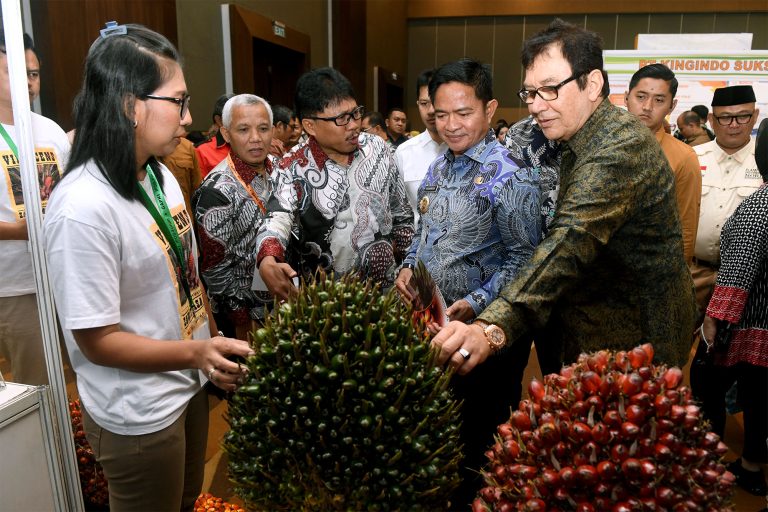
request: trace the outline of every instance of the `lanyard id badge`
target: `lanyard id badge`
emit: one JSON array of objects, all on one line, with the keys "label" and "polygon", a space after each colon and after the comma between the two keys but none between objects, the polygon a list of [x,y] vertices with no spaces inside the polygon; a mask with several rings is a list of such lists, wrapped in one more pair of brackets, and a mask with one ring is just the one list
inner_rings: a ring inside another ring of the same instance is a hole
[{"label": "lanyard id badge", "polygon": [[18,150],[16,145],[6,130],[5,127],[0,124],[0,134],[6,142],[10,148],[17,160],[19,160]]},{"label": "lanyard id badge", "polygon": [[185,292],[191,306],[193,304],[189,284],[187,277],[187,264],[179,234],[164,195],[151,167],[147,165],[146,170],[157,206],[157,208],[141,185],[139,189],[142,202],[151,215],[171,247],[179,263],[179,268],[176,269]]}]

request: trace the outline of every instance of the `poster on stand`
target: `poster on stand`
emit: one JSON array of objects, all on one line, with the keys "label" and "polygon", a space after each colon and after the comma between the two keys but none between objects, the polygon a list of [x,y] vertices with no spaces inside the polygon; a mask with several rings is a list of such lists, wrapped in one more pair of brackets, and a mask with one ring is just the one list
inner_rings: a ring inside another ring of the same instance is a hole
[{"label": "poster on stand", "polygon": [[641,67],[654,63],[661,63],[669,67],[674,73],[679,83],[676,98],[678,102],[676,108],[669,117],[669,122],[674,128],[678,115],[696,105],[705,105],[711,110],[711,102],[715,89],[735,85],[752,85],[757,99],[756,107],[760,111],[755,130],[762,119],[768,117],[768,50],[754,50],[731,53],[646,50],[611,50],[604,52],[605,69],[608,73],[610,88],[610,101],[616,105],[624,107],[624,95],[628,90],[631,77]]}]

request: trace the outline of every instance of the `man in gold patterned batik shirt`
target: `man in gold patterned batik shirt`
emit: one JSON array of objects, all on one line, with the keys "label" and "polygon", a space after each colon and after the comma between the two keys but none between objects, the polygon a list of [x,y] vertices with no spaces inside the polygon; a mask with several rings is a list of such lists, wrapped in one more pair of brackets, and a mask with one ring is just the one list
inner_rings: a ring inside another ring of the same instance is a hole
[{"label": "man in gold patterned batik shirt", "polygon": [[562,158],[557,206],[548,233],[527,262],[472,325],[451,321],[432,341],[440,350],[438,361],[457,367],[460,374],[466,374],[492,354],[524,340],[531,330],[546,328],[551,335],[542,350],[562,352],[564,362],[573,362],[580,352],[601,349],[627,349],[646,341],[655,345],[657,361],[682,366],[688,359],[696,309],[691,277],[683,256],[680,222],[676,206],[673,175],[656,139],[633,115],[612,105],[608,99],[609,88],[603,66],[601,42],[596,34],[556,19],[550,26],[524,43],[523,51],[524,83],[519,94],[547,138],[561,142]]}]

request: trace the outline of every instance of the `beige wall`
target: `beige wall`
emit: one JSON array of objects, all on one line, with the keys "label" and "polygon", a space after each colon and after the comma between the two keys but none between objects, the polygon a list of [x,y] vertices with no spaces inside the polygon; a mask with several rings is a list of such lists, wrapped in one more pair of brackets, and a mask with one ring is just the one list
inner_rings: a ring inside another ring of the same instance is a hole
[{"label": "beige wall", "polygon": [[[527,114],[516,95],[522,84],[522,71],[520,63],[520,53],[523,41],[546,26],[554,17],[547,15],[524,16],[504,16],[409,19],[408,24],[408,72],[406,92],[409,117],[417,129],[422,129],[415,103],[415,80],[421,70],[466,56],[488,63],[492,66],[494,77],[494,92],[501,105],[495,117],[514,121]],[[603,37],[605,49],[633,49],[637,33],[686,33],[753,32],[753,49],[768,50],[768,12],[745,12],[740,13],[631,14],[574,14],[560,16],[566,20],[597,32]]]},{"label": "beige wall", "polygon": [[184,68],[188,88],[192,97],[193,129],[206,130],[211,122],[211,114],[215,100],[225,92],[223,50],[220,5],[225,3],[240,5],[261,15],[282,22],[287,26],[309,35],[311,39],[311,68],[328,65],[327,30],[327,0],[176,0],[178,44],[185,61]]},{"label": "beige wall", "polygon": [[366,86],[365,97],[358,98],[366,105],[373,105],[373,71],[375,65],[403,75],[407,72],[407,51],[408,35],[406,14],[407,0],[367,0],[366,9],[366,51],[367,55],[366,70]]}]

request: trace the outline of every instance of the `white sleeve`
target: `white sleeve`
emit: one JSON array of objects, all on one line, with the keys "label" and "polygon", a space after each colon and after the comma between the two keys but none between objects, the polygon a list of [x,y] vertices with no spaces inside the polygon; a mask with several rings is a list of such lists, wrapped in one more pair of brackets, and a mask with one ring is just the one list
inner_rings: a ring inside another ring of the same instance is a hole
[{"label": "white sleeve", "polygon": [[69,330],[99,327],[120,323],[120,281],[121,273],[119,240],[113,235],[103,230],[66,217],[62,217],[45,226],[46,258],[57,309],[63,328]]}]

